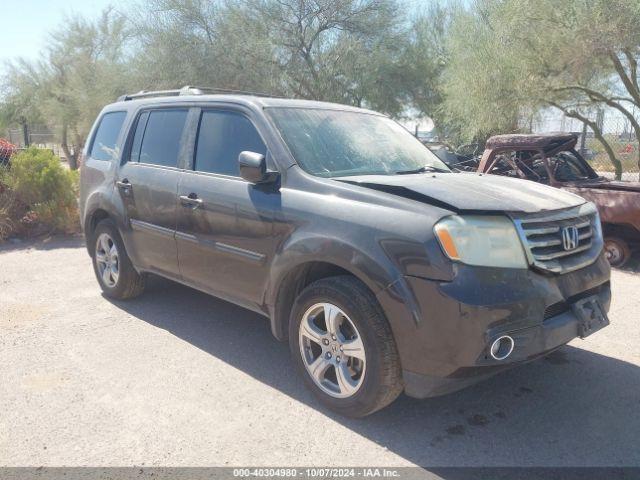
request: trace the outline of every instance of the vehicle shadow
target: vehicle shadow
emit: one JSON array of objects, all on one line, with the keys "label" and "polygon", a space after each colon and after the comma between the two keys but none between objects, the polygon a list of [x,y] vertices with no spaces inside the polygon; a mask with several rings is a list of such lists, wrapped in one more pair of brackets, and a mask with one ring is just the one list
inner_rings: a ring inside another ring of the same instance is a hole
[{"label": "vehicle shadow", "polygon": [[403,395],[392,405],[364,419],[346,419],[323,408],[305,388],[301,379],[293,375],[287,344],[276,341],[271,335],[267,319],[254,313],[180,285],[154,277],[145,295],[132,301],[113,303],[131,315],[162,329],[291,397],[310,406],[409,461],[422,466],[591,466],[640,465],[640,451],[637,447],[640,429],[640,368],[636,365],[567,345],[546,358],[503,373],[482,383],[443,397],[415,400]]}]

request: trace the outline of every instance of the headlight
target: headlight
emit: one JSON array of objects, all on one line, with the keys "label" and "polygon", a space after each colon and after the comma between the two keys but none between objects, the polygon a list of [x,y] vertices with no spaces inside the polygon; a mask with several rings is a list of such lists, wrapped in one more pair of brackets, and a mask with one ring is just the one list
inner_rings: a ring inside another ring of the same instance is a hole
[{"label": "headlight", "polygon": [[511,220],[503,216],[459,216],[455,215],[444,218],[435,225],[434,230],[443,251],[450,259],[471,265],[508,268],[527,268],[528,265],[523,247],[515,226]]}]

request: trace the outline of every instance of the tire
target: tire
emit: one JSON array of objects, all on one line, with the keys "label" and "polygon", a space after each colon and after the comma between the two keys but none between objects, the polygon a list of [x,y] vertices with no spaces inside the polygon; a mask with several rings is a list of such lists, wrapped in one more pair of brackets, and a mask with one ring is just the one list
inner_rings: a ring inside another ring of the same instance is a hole
[{"label": "tire", "polygon": [[[323,404],[335,412],[350,417],[364,417],[386,406],[395,400],[403,389],[400,361],[390,326],[374,295],[363,283],[351,276],[337,276],[316,281],[303,290],[294,303],[289,324],[289,340],[293,361],[308,387]],[[335,306],[340,311],[334,323],[338,325],[336,337],[331,335],[324,318],[333,314],[327,312],[335,311]],[[320,381],[310,371],[319,361],[324,365],[332,363],[324,372]],[[347,374],[338,375],[338,368]],[[309,327],[314,330],[309,337]],[[320,334],[314,341],[310,338]],[[353,355],[363,356],[362,360]],[[317,325],[324,325],[324,330]],[[360,344],[364,353],[359,349]]]},{"label": "tire", "polygon": [[[107,297],[115,299],[122,300],[136,297],[143,293],[145,286],[145,276],[139,274],[134,268],[127,254],[124,244],[116,226],[111,219],[105,219],[99,222],[91,238],[91,255],[95,274],[102,290]],[[113,264],[108,274],[104,274],[106,261]],[[105,255],[106,250],[114,251],[105,246],[115,247],[115,255]],[[103,243],[106,238],[108,244]]]},{"label": "tire", "polygon": [[607,259],[612,267],[621,267],[625,265],[631,257],[631,250],[627,242],[619,237],[612,237],[604,237],[604,248]]}]

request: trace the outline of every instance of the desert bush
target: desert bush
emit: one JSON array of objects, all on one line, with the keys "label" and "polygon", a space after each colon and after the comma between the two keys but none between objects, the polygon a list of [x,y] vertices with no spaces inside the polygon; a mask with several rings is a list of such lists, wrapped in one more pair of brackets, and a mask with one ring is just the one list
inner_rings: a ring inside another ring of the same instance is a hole
[{"label": "desert bush", "polygon": [[14,220],[12,217],[12,210],[14,203],[14,197],[13,193],[6,185],[7,168],[5,164],[0,164],[0,241],[5,239],[14,231]]},{"label": "desert bush", "polygon": [[78,175],[64,167],[59,158],[50,151],[33,147],[12,156],[10,166],[4,176],[5,189],[13,196],[14,203],[13,208],[9,208],[12,222],[21,224],[16,229],[26,231],[71,233],[77,231],[79,227],[77,198],[78,184]]}]

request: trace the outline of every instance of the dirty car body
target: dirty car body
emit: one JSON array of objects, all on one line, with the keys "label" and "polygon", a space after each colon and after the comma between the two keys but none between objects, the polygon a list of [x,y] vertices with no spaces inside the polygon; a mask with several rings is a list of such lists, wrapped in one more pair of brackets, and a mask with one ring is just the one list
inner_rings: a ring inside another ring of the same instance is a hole
[{"label": "dirty car body", "polygon": [[[274,337],[290,341],[297,303],[316,284],[338,276],[342,285],[358,283],[360,291],[374,300],[370,312],[381,312],[390,329],[384,341],[397,355],[399,383],[407,394],[421,398],[453,391],[506,368],[544,355],[577,337],[584,337],[605,325],[610,302],[609,267],[603,253],[599,217],[594,205],[574,194],[531,182],[473,173],[453,173],[405,130],[378,113],[334,104],[239,95],[182,95],[173,97],[121,101],[105,107],[90,136],[81,175],[81,215],[89,252],[95,260],[96,233],[106,221],[114,224],[137,274],[155,273],[258,312],[269,319]],[[199,172],[197,160],[205,112],[229,111],[246,119],[264,143],[264,155],[242,152],[240,173],[219,174]],[[184,111],[174,165],[154,165],[151,158],[132,154],[132,146],[140,144],[135,126],[155,113],[175,110]],[[118,113],[122,126],[105,149],[110,156],[93,153],[102,118]],[[425,159],[421,169],[400,171],[393,156],[410,144],[412,149],[402,166],[412,162],[411,155]],[[333,398],[328,405],[348,414],[364,415],[384,404],[342,411],[339,404],[352,399]],[[390,131],[397,135],[397,149],[381,154],[389,145],[375,142]],[[244,173],[251,161],[263,168],[261,177]],[[561,246],[564,231],[575,232],[574,244]],[[369,358],[365,377],[376,373],[376,358]],[[359,402],[366,393],[366,385],[353,396]],[[550,245],[539,251],[541,241]]]},{"label": "dirty car body", "polygon": [[[597,206],[603,226],[605,241],[605,248],[612,264],[621,265],[625,263],[633,250],[640,246],[640,183],[616,181],[608,179],[596,173],[576,149],[578,137],[573,134],[515,134],[494,136],[488,140],[478,168],[478,172],[510,176],[534,181],[570,191],[592,202]],[[616,250],[622,246],[623,252]]]}]

